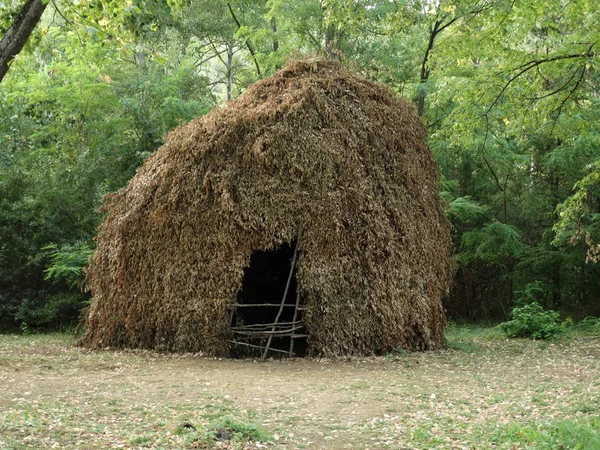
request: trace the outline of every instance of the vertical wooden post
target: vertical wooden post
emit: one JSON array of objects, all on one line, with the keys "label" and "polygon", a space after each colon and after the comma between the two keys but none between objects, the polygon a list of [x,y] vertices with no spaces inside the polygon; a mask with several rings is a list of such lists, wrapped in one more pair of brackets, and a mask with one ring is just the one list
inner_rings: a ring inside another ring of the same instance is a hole
[{"label": "vertical wooden post", "polygon": [[[283,311],[285,303],[286,298],[288,293],[292,278],[295,268],[297,257],[301,234],[302,229],[300,227],[292,260],[290,270],[287,281],[285,289],[280,306],[279,310],[272,327],[271,333],[275,332],[276,326]],[[268,338],[261,360],[264,361],[266,358],[272,341],[273,335],[271,334]]]},{"label": "vertical wooden post", "polygon": [[[295,324],[298,315],[298,311],[300,300],[300,292],[297,284],[296,295],[296,301],[293,319],[292,324]],[[293,332],[291,337],[290,335],[290,341],[289,356],[293,358],[293,352],[295,340],[294,338],[294,334]]]}]

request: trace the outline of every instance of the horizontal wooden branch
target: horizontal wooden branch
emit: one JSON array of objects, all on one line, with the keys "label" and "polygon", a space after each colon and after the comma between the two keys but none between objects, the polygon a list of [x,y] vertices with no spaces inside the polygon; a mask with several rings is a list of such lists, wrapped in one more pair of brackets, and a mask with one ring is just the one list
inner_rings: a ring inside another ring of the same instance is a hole
[{"label": "horizontal wooden branch", "polygon": [[[232,344],[245,346],[249,347],[256,348],[263,350],[265,346],[261,346],[233,340],[229,340],[228,342],[232,343]],[[270,348],[271,351],[273,351],[288,354],[288,351],[285,351],[273,348]]]},{"label": "horizontal wooden branch", "polygon": [[295,339],[306,338],[309,336],[305,334],[288,333],[284,334],[278,334],[274,335],[265,333],[246,333],[240,332],[235,334],[234,338],[238,339],[243,340],[264,339],[270,337],[277,338],[275,339],[284,338],[288,338]]},{"label": "horizontal wooden branch", "polygon": [[232,333],[238,335],[254,337],[288,337],[294,334],[294,331],[304,328],[302,326],[298,326],[283,330],[277,330],[273,331],[269,330],[232,330]]},{"label": "horizontal wooden branch", "polygon": [[[266,303],[248,304],[244,304],[234,303],[229,305],[232,307],[281,307],[282,305],[279,303],[276,304],[272,303]],[[286,307],[293,307],[296,305],[292,304],[284,304],[283,306]]]},{"label": "horizontal wooden branch", "polygon": [[233,330],[243,330],[252,328],[253,329],[258,329],[263,328],[267,329],[275,326],[282,327],[298,325],[302,325],[304,323],[301,321],[297,321],[293,322],[280,322],[276,324],[272,323],[258,324],[242,325],[230,328]]}]

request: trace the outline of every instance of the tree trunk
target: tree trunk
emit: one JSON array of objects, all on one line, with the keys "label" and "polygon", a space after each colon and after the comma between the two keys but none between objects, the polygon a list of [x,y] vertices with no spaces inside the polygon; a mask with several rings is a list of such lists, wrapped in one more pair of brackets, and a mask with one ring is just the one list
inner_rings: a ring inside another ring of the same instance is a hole
[{"label": "tree trunk", "polygon": [[279,49],[279,43],[278,36],[277,32],[278,32],[277,26],[276,19],[274,16],[271,20],[271,25],[273,33],[273,45],[272,43],[273,48],[273,52],[277,52]]},{"label": "tree trunk", "polygon": [[232,100],[233,96],[233,82],[234,84],[233,75],[233,51],[234,43],[230,42],[227,45],[227,63],[226,67],[227,75],[226,87],[227,93],[227,101]]},{"label": "tree trunk", "polygon": [[23,6],[17,17],[0,42],[0,83],[8,71],[11,61],[20,53],[39,21],[48,3],[43,0],[28,0]]},{"label": "tree trunk", "polygon": [[430,70],[428,64],[430,55],[434,47],[436,38],[443,28],[440,28],[441,24],[440,20],[436,20],[435,24],[430,28],[428,43],[421,66],[420,83],[418,90],[418,101],[417,108],[419,116],[423,116],[425,109],[426,89],[425,85],[429,79],[430,75]]}]

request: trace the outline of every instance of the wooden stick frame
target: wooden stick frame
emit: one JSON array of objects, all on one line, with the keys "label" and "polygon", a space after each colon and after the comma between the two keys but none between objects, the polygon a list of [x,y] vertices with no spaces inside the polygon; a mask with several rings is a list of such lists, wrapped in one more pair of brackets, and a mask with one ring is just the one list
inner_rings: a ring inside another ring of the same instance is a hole
[{"label": "wooden stick frame", "polygon": [[[295,340],[308,337],[308,335],[297,331],[304,329],[304,323],[299,317],[299,312],[307,309],[300,305],[300,293],[298,288],[296,292],[295,304],[286,303],[293,276],[296,270],[302,227],[299,228],[297,239],[284,292],[280,303],[254,303],[244,304],[237,302],[231,304],[230,322],[232,338],[228,342],[232,344],[261,350],[261,362],[267,358],[269,351],[287,355],[290,357],[294,356],[294,350]],[[278,311],[273,323],[264,323],[235,326],[233,322],[237,308],[247,308],[250,307],[277,307]],[[290,345],[289,350],[283,350],[271,347],[274,338],[284,338],[290,337]],[[291,322],[279,322],[285,308],[294,307],[294,315]],[[257,345],[263,343],[266,338],[266,345]],[[243,342],[247,339],[251,342]]]}]

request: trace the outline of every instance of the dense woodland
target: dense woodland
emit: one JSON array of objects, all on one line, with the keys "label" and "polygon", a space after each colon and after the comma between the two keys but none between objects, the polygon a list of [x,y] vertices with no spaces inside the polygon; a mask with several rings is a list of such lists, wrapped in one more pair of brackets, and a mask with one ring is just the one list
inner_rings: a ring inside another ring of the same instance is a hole
[{"label": "dense woodland", "polygon": [[[168,131],[243,93],[251,83],[273,73],[288,60],[319,55],[338,59],[351,68],[413,100],[430,133],[430,145],[440,166],[440,189],[452,227],[456,259],[455,287],[447,301],[448,316],[473,320],[504,320],[513,307],[536,301],[575,319],[600,315],[600,76],[597,65],[600,42],[600,14],[596,0],[142,0],[50,0],[34,31],[0,83],[0,327],[29,330],[71,327],[89,298],[83,291],[83,268],[94,247],[93,237],[102,219],[103,195],[124,186],[147,156],[159,147]],[[0,37],[8,35],[26,0],[0,2]]]}]

